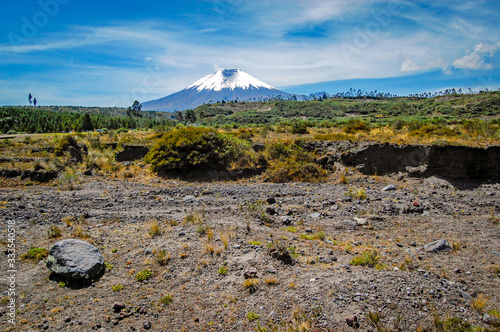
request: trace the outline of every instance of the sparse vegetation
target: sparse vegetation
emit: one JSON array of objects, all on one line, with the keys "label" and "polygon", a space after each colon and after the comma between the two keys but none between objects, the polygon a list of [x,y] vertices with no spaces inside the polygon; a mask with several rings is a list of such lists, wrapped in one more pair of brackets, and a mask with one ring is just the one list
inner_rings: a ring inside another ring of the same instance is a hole
[{"label": "sparse vegetation", "polygon": [[375,250],[369,250],[364,252],[359,256],[354,257],[351,261],[350,264],[356,266],[360,265],[363,266],[374,267],[379,263],[380,259],[378,252]]},{"label": "sparse vegetation", "polygon": [[41,248],[33,247],[35,248],[31,248],[28,252],[21,255],[20,258],[24,260],[32,260],[36,262],[38,262],[43,259],[44,259],[48,256],[49,252],[46,248]]},{"label": "sparse vegetation", "polygon": [[51,225],[48,231],[48,238],[51,239],[57,238],[61,237],[62,233],[61,229],[56,225]]},{"label": "sparse vegetation", "polygon": [[160,236],[163,232],[163,231],[158,221],[159,220],[154,220],[150,222],[149,227],[148,236],[152,239],[157,236]]},{"label": "sparse vegetation", "polygon": [[252,294],[256,292],[258,288],[259,280],[255,278],[249,278],[251,279],[246,279],[243,283],[243,287],[249,291]]},{"label": "sparse vegetation", "polygon": [[113,285],[112,288],[113,292],[118,292],[120,291],[125,287],[121,284],[115,284],[117,285]]},{"label": "sparse vegetation", "polygon": [[259,319],[260,317],[260,315],[253,312],[249,312],[248,314],[247,312],[247,317],[250,322],[252,322]]},{"label": "sparse vegetation", "polygon": [[152,271],[149,270],[149,269],[145,269],[136,274],[136,280],[141,282],[146,280],[150,279],[152,275]]},{"label": "sparse vegetation", "polygon": [[166,306],[172,303],[173,299],[173,295],[169,294],[162,296],[159,301],[160,304],[164,306]]}]

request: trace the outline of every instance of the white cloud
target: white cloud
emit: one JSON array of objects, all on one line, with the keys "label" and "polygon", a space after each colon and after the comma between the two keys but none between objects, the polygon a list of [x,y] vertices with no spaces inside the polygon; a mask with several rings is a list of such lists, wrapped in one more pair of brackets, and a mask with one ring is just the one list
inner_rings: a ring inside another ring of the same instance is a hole
[{"label": "white cloud", "polygon": [[417,70],[421,69],[412,59],[408,58],[406,58],[402,65],[400,69],[400,71],[405,72],[417,71]]},{"label": "white cloud", "polygon": [[144,61],[145,60],[147,62],[151,61],[153,59],[150,57],[145,57]]},{"label": "white cloud", "polygon": [[489,63],[487,63],[485,58],[491,58],[494,54],[496,50],[500,47],[500,42],[493,44],[479,43],[475,45],[474,50],[472,51],[467,50],[465,55],[461,59],[456,59],[453,63],[454,68],[470,69],[476,70],[479,69],[490,69],[494,67]]}]

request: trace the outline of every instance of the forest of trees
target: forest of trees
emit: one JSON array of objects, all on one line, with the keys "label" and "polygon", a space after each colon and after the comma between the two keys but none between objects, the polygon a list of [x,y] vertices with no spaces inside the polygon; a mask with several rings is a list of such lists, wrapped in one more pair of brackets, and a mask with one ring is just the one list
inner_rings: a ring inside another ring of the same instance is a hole
[{"label": "forest of trees", "polygon": [[101,114],[92,114],[79,112],[55,111],[43,109],[26,107],[0,107],[0,133],[8,134],[17,133],[48,133],[59,132],[86,131],[98,129],[120,129],[153,128],[159,126],[171,125],[172,121],[167,114],[155,118],[151,115],[142,117],[120,116]]}]

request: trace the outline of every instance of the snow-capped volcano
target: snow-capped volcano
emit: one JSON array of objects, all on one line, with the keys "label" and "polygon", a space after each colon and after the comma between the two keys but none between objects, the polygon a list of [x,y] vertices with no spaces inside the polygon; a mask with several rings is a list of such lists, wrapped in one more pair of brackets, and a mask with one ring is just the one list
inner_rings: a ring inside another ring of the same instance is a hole
[{"label": "snow-capped volcano", "polygon": [[194,108],[205,103],[211,103],[219,101],[229,101],[233,100],[244,101],[255,101],[264,99],[275,98],[279,96],[286,98],[292,95],[279,90],[270,85],[259,80],[249,74],[237,69],[220,69],[212,74],[205,76],[186,88],[178,92],[159,99],[142,103],[144,110],[169,111],[176,111]]},{"label": "snow-capped volcano", "polygon": [[209,90],[220,91],[223,89],[228,89],[233,90],[237,88],[248,89],[252,87],[255,88],[264,88],[273,90],[277,90],[276,88],[257,79],[249,74],[237,69],[233,69],[229,70],[225,69],[220,69],[215,73],[211,74],[204,77],[192,84],[187,88],[195,88],[199,91],[204,90]]}]

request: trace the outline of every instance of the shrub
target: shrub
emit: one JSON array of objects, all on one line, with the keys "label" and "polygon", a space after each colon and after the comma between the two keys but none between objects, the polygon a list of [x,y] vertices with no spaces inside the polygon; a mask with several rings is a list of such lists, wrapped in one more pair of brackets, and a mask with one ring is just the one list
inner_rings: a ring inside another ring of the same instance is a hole
[{"label": "shrub", "polygon": [[157,263],[162,266],[167,265],[171,258],[170,254],[167,254],[165,249],[155,249],[154,251],[155,259],[156,263]]},{"label": "shrub", "polygon": [[159,223],[157,220],[152,220],[149,226],[150,228],[148,232],[148,236],[152,239],[157,236],[161,235],[163,232]]},{"label": "shrub", "polygon": [[21,259],[27,259],[32,260],[36,262],[38,262],[43,259],[47,257],[49,252],[46,248],[38,248],[34,247],[36,248],[31,248],[28,252],[21,255]]},{"label": "shrub", "polygon": [[241,156],[248,145],[233,136],[225,135],[219,133],[212,129],[197,127],[180,127],[166,134],[157,142],[146,156],[145,160],[151,164],[153,171],[159,172],[178,171],[215,170],[225,170],[230,166],[230,162],[236,160],[238,156]]},{"label": "shrub", "polygon": [[353,134],[357,132],[364,131],[366,132],[370,130],[370,129],[369,125],[365,122],[358,119],[353,119],[355,120],[349,120],[344,126],[342,130],[342,131],[346,133]]},{"label": "shrub", "polygon": [[218,271],[218,274],[225,276],[227,274],[228,270],[228,268],[223,266],[224,267],[220,267]]},{"label": "shrub", "polygon": [[249,312],[247,315],[248,320],[251,322],[252,322],[259,319],[260,317],[260,315],[253,312]]},{"label": "shrub", "polygon": [[61,236],[61,230],[58,226],[54,225],[53,225],[49,228],[48,233],[48,238],[57,238]]},{"label": "shrub", "polygon": [[152,277],[152,272],[148,269],[144,269],[136,274],[136,280],[138,281],[142,281],[147,280]]},{"label": "shrub", "polygon": [[271,167],[265,172],[264,177],[268,181],[279,183],[294,182],[320,182],[326,179],[327,172],[320,166],[312,162],[305,162],[299,161],[294,155],[291,158],[273,163]]},{"label": "shrub", "polygon": [[307,126],[305,122],[303,121],[297,120],[292,122],[292,128],[291,133],[294,134],[308,134]]},{"label": "shrub", "polygon": [[117,285],[113,285],[112,288],[113,292],[118,292],[120,291],[125,287],[121,284],[115,284]]},{"label": "shrub", "polygon": [[160,298],[159,303],[164,306],[166,306],[170,304],[173,300],[173,295],[169,294],[166,295]]},{"label": "shrub", "polygon": [[356,266],[360,265],[363,266],[375,267],[379,262],[380,258],[377,251],[373,250],[374,251],[367,251],[363,252],[361,256],[357,256],[353,258],[350,264]]},{"label": "shrub", "polygon": [[275,159],[284,158],[288,158],[292,153],[291,149],[290,148],[287,144],[281,142],[277,142],[269,146],[268,150],[270,158]]},{"label": "shrub", "polygon": [[260,280],[253,278],[249,278],[251,279],[246,279],[243,284],[243,287],[249,290],[250,293],[252,294],[256,292],[258,287],[259,281]]}]

